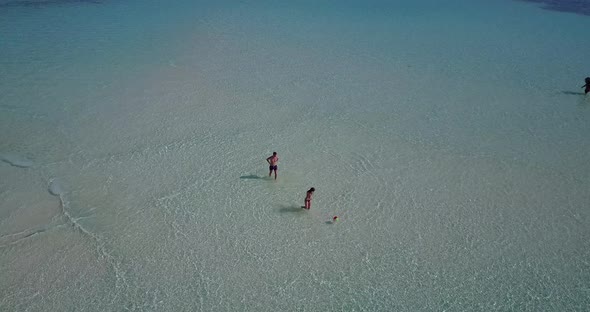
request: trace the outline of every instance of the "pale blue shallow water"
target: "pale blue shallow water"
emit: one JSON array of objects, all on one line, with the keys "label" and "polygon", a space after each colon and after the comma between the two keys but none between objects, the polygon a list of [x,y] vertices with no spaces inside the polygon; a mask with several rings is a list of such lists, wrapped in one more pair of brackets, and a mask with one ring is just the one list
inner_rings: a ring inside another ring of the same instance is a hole
[{"label": "pale blue shallow water", "polygon": [[[581,94],[583,78],[589,75],[586,56],[590,46],[585,37],[590,21],[587,16],[543,10],[530,3],[506,1],[347,1],[180,1],[164,4],[154,1],[57,2],[37,5],[0,6],[0,308],[9,311],[470,311],[584,311],[590,309],[590,136],[590,99]],[[276,150],[279,154],[279,180],[268,180],[264,159]],[[312,211],[300,210],[306,189],[316,187]]]}]

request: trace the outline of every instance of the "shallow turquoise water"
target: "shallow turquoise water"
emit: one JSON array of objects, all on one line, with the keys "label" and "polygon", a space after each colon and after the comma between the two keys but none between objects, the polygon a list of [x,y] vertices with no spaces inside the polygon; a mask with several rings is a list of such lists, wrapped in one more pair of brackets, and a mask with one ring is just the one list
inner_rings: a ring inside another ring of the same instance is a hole
[{"label": "shallow turquoise water", "polygon": [[[583,40],[590,18],[541,10],[528,3],[473,1],[331,1],[290,3],[181,1],[165,5],[152,1],[109,1],[98,4],[74,3],[36,7],[11,6],[0,10],[0,133],[0,264],[0,310],[309,311],[461,311],[465,310],[580,311],[589,307],[589,159],[590,101],[581,94],[589,43]],[[268,180],[264,159],[273,151],[279,152],[279,180]],[[311,212],[301,211],[303,195],[313,185],[317,190]]]}]

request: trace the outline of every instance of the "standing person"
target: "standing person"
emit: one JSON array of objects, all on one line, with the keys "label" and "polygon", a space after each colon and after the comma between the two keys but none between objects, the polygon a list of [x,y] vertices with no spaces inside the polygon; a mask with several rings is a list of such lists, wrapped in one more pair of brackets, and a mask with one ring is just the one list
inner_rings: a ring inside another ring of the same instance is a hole
[{"label": "standing person", "polygon": [[271,177],[271,175],[273,172],[274,170],[275,181],[277,178],[277,174],[278,166],[277,164],[279,159],[276,152],[273,152],[273,155],[267,158],[266,160],[269,164],[269,177]]},{"label": "standing person", "polygon": [[315,193],[315,188],[313,187],[307,191],[305,199],[305,206],[302,208],[309,210],[311,207],[311,202],[314,191]]},{"label": "standing person", "polygon": [[581,87],[584,88],[585,88],[585,94],[588,94],[590,91],[590,77],[586,77],[585,80],[585,85]]}]

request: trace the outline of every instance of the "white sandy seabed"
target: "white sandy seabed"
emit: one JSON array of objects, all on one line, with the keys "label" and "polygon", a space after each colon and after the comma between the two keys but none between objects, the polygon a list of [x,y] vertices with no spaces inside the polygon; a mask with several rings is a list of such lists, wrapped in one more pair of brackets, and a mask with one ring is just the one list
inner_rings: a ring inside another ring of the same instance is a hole
[{"label": "white sandy seabed", "polygon": [[[0,29],[8,43],[0,51],[3,74],[0,81],[0,311],[582,311],[590,309],[590,100],[579,94],[590,44],[580,40],[590,24],[588,17],[544,11],[526,3],[474,1],[368,3],[357,1],[291,5],[272,3],[177,3],[165,8],[152,2],[116,1],[99,4],[65,4],[34,7],[12,5],[1,10]],[[280,156],[278,181],[268,179],[265,159],[275,150]],[[307,188],[317,188],[311,211],[300,209]]]}]

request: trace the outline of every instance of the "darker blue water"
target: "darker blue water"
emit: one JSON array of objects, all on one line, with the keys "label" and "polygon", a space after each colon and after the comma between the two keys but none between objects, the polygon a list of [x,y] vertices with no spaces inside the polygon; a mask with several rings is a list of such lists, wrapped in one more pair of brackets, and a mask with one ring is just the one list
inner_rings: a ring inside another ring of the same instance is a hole
[{"label": "darker blue water", "polygon": [[541,5],[541,8],[548,10],[555,11],[573,13],[590,16],[590,0],[519,0],[521,1],[537,3]]},{"label": "darker blue water", "polygon": [[[573,13],[577,14],[590,16],[590,0],[517,0],[520,1],[537,3],[544,9],[553,11]],[[7,1],[0,1],[0,8],[5,7],[40,7],[57,5],[78,4],[82,3],[91,4],[100,4],[104,2],[104,0],[47,0],[49,1],[41,0],[9,0]],[[380,4],[384,4],[380,1],[373,1],[371,5]]]},{"label": "darker blue water", "polygon": [[51,0],[47,1],[31,0],[10,0],[8,1],[0,1],[0,8],[5,7],[41,7],[57,5],[63,5],[81,3],[99,4],[104,1],[98,0]]}]

